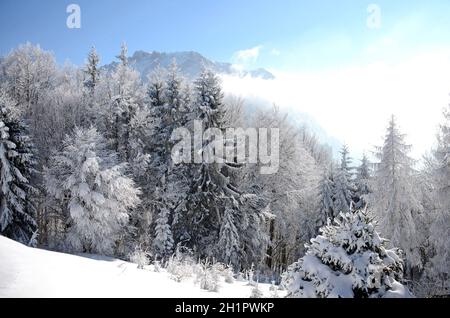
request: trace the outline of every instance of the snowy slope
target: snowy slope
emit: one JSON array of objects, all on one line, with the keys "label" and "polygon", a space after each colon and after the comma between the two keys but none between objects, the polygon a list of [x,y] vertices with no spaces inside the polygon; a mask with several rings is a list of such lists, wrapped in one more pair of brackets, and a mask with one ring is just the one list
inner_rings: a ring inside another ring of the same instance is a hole
[{"label": "snowy slope", "polygon": [[[27,247],[0,235],[0,297],[167,297],[171,298],[218,297],[250,297],[252,287],[243,282],[236,281],[230,285],[222,280],[219,292],[210,292],[203,290],[194,282],[194,278],[179,283],[170,278],[170,274],[164,271],[154,273],[152,265],[143,270],[137,269],[137,265],[120,260],[91,255],[79,256],[60,253]],[[259,287],[266,297],[270,296],[269,285],[260,284]]]}]

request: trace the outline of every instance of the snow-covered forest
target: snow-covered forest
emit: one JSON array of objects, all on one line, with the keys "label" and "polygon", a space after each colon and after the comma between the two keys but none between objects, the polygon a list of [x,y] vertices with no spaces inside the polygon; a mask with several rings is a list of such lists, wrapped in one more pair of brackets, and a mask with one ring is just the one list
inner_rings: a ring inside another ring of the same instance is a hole
[{"label": "snow-covered forest", "polygon": [[[29,43],[18,47],[0,59],[0,234],[29,246],[74,254],[83,253],[102,255],[136,263],[142,267],[151,265],[174,271],[174,260],[187,255],[200,264],[218,266],[232,279],[250,271],[255,281],[280,285],[288,297],[357,297],[432,296],[450,294],[450,106],[445,106],[435,143],[421,160],[414,160],[409,153],[414,145],[408,144],[396,117],[385,123],[386,131],[384,142],[361,158],[351,158],[348,146],[343,146],[339,158],[334,158],[328,146],[321,143],[312,130],[295,124],[280,108],[247,107],[245,99],[222,92],[220,76],[206,69],[193,82],[179,73],[175,59],[169,69],[159,68],[145,79],[129,64],[126,44],[118,49],[115,68],[102,68],[100,52],[93,48],[86,53],[86,64],[79,68],[69,64],[59,65],[51,52]],[[202,127],[223,130],[230,127],[279,128],[279,170],[272,174],[261,174],[260,163],[188,163],[174,159],[172,149],[178,141],[173,138],[173,132],[182,126],[192,131],[194,121],[201,121]],[[352,120],[368,120],[355,115],[345,125],[351,125]],[[212,279],[206,279],[203,284],[211,284]]]}]

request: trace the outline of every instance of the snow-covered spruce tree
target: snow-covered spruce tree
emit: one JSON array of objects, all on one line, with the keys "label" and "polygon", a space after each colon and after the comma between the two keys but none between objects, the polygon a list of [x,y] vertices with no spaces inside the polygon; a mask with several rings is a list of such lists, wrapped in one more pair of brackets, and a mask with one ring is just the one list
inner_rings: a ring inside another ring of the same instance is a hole
[{"label": "snow-covered spruce tree", "polygon": [[317,227],[321,227],[326,224],[328,218],[333,219],[336,214],[334,204],[334,195],[335,191],[334,190],[333,169],[331,166],[329,170],[328,168],[323,174],[319,186],[319,210],[318,212],[319,214]]},{"label": "snow-covered spruce tree", "polygon": [[136,157],[131,146],[134,144],[131,139],[133,128],[131,125],[132,119],[143,104],[145,93],[141,82],[139,73],[135,71],[128,65],[127,48],[125,44],[122,44],[121,53],[117,57],[120,61],[110,78],[111,82],[112,90],[111,111],[108,115],[109,138],[114,150],[118,153],[120,161],[130,162]]},{"label": "snow-covered spruce tree", "polygon": [[123,173],[125,164],[117,165],[116,154],[107,149],[103,138],[94,128],[88,129],[76,128],[72,135],[67,136],[63,143],[63,149],[52,157],[49,166],[45,174],[47,192],[59,201],[63,207],[66,219],[66,242],[68,250],[113,255],[119,246],[126,232],[129,218],[129,210],[139,204],[139,190],[135,187],[134,182]]},{"label": "snow-covered spruce tree", "polygon": [[369,205],[379,220],[381,233],[389,239],[393,246],[397,246],[404,251],[406,260],[406,268],[411,279],[413,267],[419,268],[422,266],[419,251],[420,244],[416,224],[421,216],[422,209],[417,188],[415,185],[415,172],[413,169],[414,160],[409,157],[411,146],[406,144],[404,140],[405,136],[398,129],[394,116],[392,116],[389,125],[383,146],[378,149],[376,155],[379,160],[377,165],[372,184],[373,192],[369,197]]},{"label": "snow-covered spruce tree", "polygon": [[251,265],[255,263],[262,263],[266,255],[267,244],[269,243],[269,237],[266,228],[266,221],[270,218],[265,212],[264,200],[255,194],[245,193],[241,197],[241,203],[239,206],[239,211],[237,223],[238,236],[240,240],[240,247],[239,257],[241,268],[250,268]]},{"label": "snow-covered spruce tree", "polygon": [[402,285],[403,262],[397,249],[388,249],[384,246],[386,240],[380,237],[367,210],[357,210],[353,212],[342,213],[332,222],[320,229],[321,233],[308,244],[306,255],[289,267],[283,278],[283,284],[288,288],[288,297],[325,298],[368,298],[391,297],[411,297],[410,293],[406,287]]},{"label": "snow-covered spruce tree", "polygon": [[[153,182],[152,186],[155,190],[163,195],[161,191],[161,181],[164,181],[164,177],[168,169],[170,154],[169,144],[170,140],[170,130],[169,123],[171,120],[170,109],[165,99],[165,86],[164,73],[162,69],[158,68],[152,73],[149,79],[148,91],[150,115],[154,123],[153,131],[151,141],[151,156],[152,182]],[[157,202],[158,193],[155,193],[153,196]]]},{"label": "snow-covered spruce tree", "polygon": [[[150,111],[145,103],[146,99],[144,86],[142,84],[139,73],[129,66],[127,46],[122,44],[120,54],[116,57],[119,61],[110,75],[100,82],[98,86],[100,98],[101,118],[99,126],[107,138],[110,149],[117,153],[119,161],[128,164],[126,173],[132,177],[142,191],[142,200],[140,205],[132,210],[130,214],[130,225],[133,230],[127,240],[127,246],[123,247],[130,252],[134,250],[134,244],[142,245],[146,250],[150,247],[149,228],[153,216],[150,210],[148,202],[151,198],[147,187],[151,173],[149,169],[150,159],[150,140],[153,133],[153,120],[150,115]],[[102,90],[109,92],[104,97]],[[106,97],[106,102],[101,101]]]},{"label": "snow-covered spruce tree", "polygon": [[[145,105],[137,109],[130,122],[131,129],[130,130],[129,141],[130,157],[128,163],[129,171],[137,185],[141,190],[141,202],[139,206],[135,208],[130,216],[130,222],[135,230],[132,234],[132,238],[129,240],[131,245],[137,244],[145,250],[150,251],[152,238],[151,229],[151,225],[154,220],[154,215],[150,203],[153,199],[152,193],[153,193],[152,181],[153,175],[151,169],[151,142],[153,134],[154,121],[147,106]],[[134,246],[130,246],[132,251]]]},{"label": "snow-covered spruce tree", "polygon": [[100,59],[95,48],[96,47],[92,47],[88,55],[87,62],[84,71],[86,77],[83,84],[88,89],[90,94],[93,95],[96,87],[99,81],[100,73],[98,63],[99,65]]},{"label": "snow-covered spruce tree", "polygon": [[190,92],[185,90],[186,86],[184,79],[181,76],[177,65],[174,59],[170,65],[166,76],[164,94],[164,99],[168,106],[168,110],[170,114],[170,123],[174,125],[176,128],[185,126],[187,122],[187,114],[189,106]]},{"label": "snow-covered spruce tree", "polygon": [[236,219],[236,211],[234,208],[226,207],[225,208],[222,221],[220,228],[218,246],[222,247],[218,251],[220,254],[220,259],[230,265],[234,268],[238,269],[240,265],[240,237],[238,231]]},{"label": "snow-covered spruce tree", "polygon": [[[176,141],[171,138],[174,130],[182,127],[186,127],[192,115],[190,112],[190,93],[188,85],[180,74],[175,60],[173,60],[165,76],[164,91],[164,107],[160,109],[161,123],[165,128],[159,127],[160,137],[160,144],[164,145],[164,149],[160,154],[161,158],[166,158],[166,166],[163,172],[167,180],[167,185],[165,191],[166,205],[172,206],[172,210],[182,200],[186,185],[182,181],[185,171],[186,165],[175,166],[171,154],[171,150]],[[173,218],[176,223],[177,216],[174,216]]]},{"label": "snow-covered spruce tree", "polygon": [[334,180],[334,201],[335,213],[346,212],[350,209],[350,206],[352,201],[354,188],[352,182],[352,169],[350,166],[351,162],[351,158],[349,156],[349,152],[348,147],[344,145],[341,151],[341,162],[339,167],[336,172]]},{"label": "snow-covered spruce tree", "polygon": [[[268,236],[265,230],[265,214],[267,202],[260,196],[255,193],[256,186],[252,189],[252,185],[246,177],[248,164],[238,164],[236,159],[223,169],[231,183],[242,185],[239,191],[242,193],[237,200],[229,206],[234,207],[228,211],[224,211],[224,220],[227,219],[227,226],[222,222],[219,232],[219,246],[235,246],[230,250],[225,251],[218,248],[217,254],[219,259],[228,264],[231,264],[235,271],[241,268],[248,268],[254,263],[260,264],[265,256],[266,247],[268,242]],[[242,100],[228,95],[223,101],[223,110],[222,127],[245,127]],[[233,146],[231,137],[225,142],[227,149],[236,150]],[[185,179],[190,177],[189,171],[184,173]],[[236,228],[238,235],[235,235],[231,229]],[[229,217],[225,217],[225,213],[229,213]],[[189,169],[189,164],[185,166]]]},{"label": "snow-covered spruce tree", "polygon": [[159,212],[156,218],[155,233],[155,237],[153,241],[154,248],[156,256],[163,258],[169,257],[172,253],[173,249],[173,238],[171,228],[169,222],[170,211],[166,207],[162,207],[157,211]]},{"label": "snow-covered spruce tree", "polygon": [[[238,235],[230,235],[226,236],[223,230],[227,228],[222,224],[221,229],[222,233],[219,233],[219,239],[223,240],[219,245],[223,246],[226,241],[239,243],[234,245],[237,249],[231,249],[228,256],[222,255],[222,259],[229,259],[235,270],[239,269],[239,264],[241,269],[248,269],[254,264],[261,264],[265,258],[267,246],[269,239],[266,229],[266,223],[269,213],[267,207],[267,201],[255,191],[258,186],[248,179],[247,180],[249,163],[239,165],[239,169],[232,169],[237,172],[228,176],[233,184],[239,184],[242,193],[237,204],[239,212],[230,210],[230,215],[234,218],[228,221],[229,225],[233,224],[237,231]],[[250,124],[245,122],[244,101],[240,98],[228,94],[223,101],[224,104],[223,121],[225,127],[243,128]],[[234,150],[228,140],[227,147]],[[261,174],[257,167],[256,173]],[[238,262],[231,260],[233,259],[238,260]],[[231,256],[234,252],[235,257]],[[232,239],[233,236],[238,239]]]},{"label": "snow-covered spruce tree", "polygon": [[444,122],[441,124],[438,136],[438,145],[433,154],[434,160],[433,173],[434,187],[435,191],[434,196],[437,207],[435,214],[431,222],[430,231],[430,241],[435,251],[435,255],[431,260],[431,268],[429,271],[433,282],[436,287],[435,292],[448,294],[450,290],[450,105],[444,113]]},{"label": "snow-covered spruce tree", "polygon": [[12,103],[4,94],[0,94],[0,234],[25,244],[33,246],[36,242],[37,225],[35,220],[36,212],[32,198],[36,190],[30,182],[33,176],[35,163],[31,143],[29,137],[25,135],[25,128],[21,121],[12,113]]},{"label": "snow-covered spruce tree", "polygon": [[369,161],[366,155],[364,154],[360,164],[357,168],[357,172],[355,178],[355,197],[354,195],[355,207],[358,209],[364,208],[366,205],[367,196],[369,195],[370,191],[370,187],[369,185],[371,176],[369,164]]},{"label": "snow-covered spruce tree", "polygon": [[[188,234],[191,238],[188,243],[191,247],[196,248],[200,256],[216,256],[219,261],[229,263],[232,259],[224,259],[222,252],[226,247],[217,243],[228,243],[228,239],[219,239],[220,228],[222,224],[225,210],[230,214],[233,209],[238,215],[240,192],[232,182],[234,164],[230,163],[207,162],[204,155],[210,152],[209,148],[215,136],[209,138],[203,138],[201,146],[202,150],[203,160],[199,163],[192,165],[193,181],[187,194],[186,200],[187,212],[184,217]],[[222,100],[223,96],[218,77],[210,71],[204,70],[195,83],[195,95],[194,108],[195,119],[200,121],[204,130],[211,128],[222,130],[225,128],[224,116],[225,108]],[[232,218],[228,218],[228,222],[233,222]],[[230,233],[228,230],[221,233]]]},{"label": "snow-covered spruce tree", "polygon": [[[161,70],[156,70],[151,79],[149,89],[149,94],[151,106],[151,113],[155,123],[152,139],[151,155],[152,159],[152,173],[154,186],[153,199],[153,209],[157,216],[155,232],[155,247],[164,246],[166,250],[162,254],[166,256],[170,254],[173,243],[173,236],[172,227],[183,228],[183,224],[177,224],[180,219],[179,215],[184,208],[183,200],[188,184],[184,166],[174,166],[171,151],[175,141],[171,139],[173,131],[186,125],[187,121],[187,110],[189,101],[186,94],[184,81],[180,75],[175,61],[174,60],[165,75]],[[177,244],[181,235],[177,230],[176,238]],[[161,249],[157,248],[157,254],[162,253]]]},{"label": "snow-covered spruce tree", "polygon": [[80,114],[82,117],[82,121],[83,126],[93,123],[98,123],[98,118],[99,116],[98,109],[96,109],[96,101],[95,96],[96,90],[100,80],[100,73],[99,66],[100,58],[97,53],[95,47],[92,47],[88,55],[87,59],[86,64],[83,70],[84,77],[83,84],[85,97],[87,106],[86,105],[87,110],[85,114]]}]

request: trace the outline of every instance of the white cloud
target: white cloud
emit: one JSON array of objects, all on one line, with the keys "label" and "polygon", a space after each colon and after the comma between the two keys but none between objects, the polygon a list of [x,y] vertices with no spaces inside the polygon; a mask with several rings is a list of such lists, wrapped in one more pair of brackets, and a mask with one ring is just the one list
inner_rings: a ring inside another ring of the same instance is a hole
[{"label": "white cloud", "polygon": [[233,56],[233,60],[238,64],[245,64],[252,63],[256,62],[260,54],[260,50],[264,47],[260,45],[252,48],[235,52]]},{"label": "white cloud", "polygon": [[369,151],[381,143],[390,115],[396,115],[401,128],[407,135],[407,141],[413,145],[413,156],[418,158],[433,145],[438,124],[442,119],[441,111],[449,103],[450,81],[450,49],[443,49],[421,54],[395,64],[383,62],[317,72],[299,72],[293,73],[272,71],[278,79],[268,81],[261,79],[223,77],[224,90],[248,98],[261,98],[274,103],[285,109],[294,109],[311,114],[332,135],[349,144],[355,152]]},{"label": "white cloud", "polygon": [[281,51],[275,48],[273,48],[270,52],[271,55],[275,56],[279,56],[281,55]]}]

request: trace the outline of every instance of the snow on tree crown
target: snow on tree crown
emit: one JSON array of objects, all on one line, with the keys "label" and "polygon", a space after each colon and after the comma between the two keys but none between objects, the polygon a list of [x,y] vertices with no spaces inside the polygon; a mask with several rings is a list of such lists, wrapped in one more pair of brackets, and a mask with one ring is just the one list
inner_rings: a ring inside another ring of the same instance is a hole
[{"label": "snow on tree crown", "polygon": [[306,245],[307,249],[306,255],[297,262],[290,266],[284,277],[284,284],[288,287],[290,297],[318,297],[322,298],[333,297],[388,297],[400,292],[409,296],[407,289],[398,282],[402,280],[403,262],[397,249],[386,249],[384,245],[386,241],[377,233],[367,210],[358,210],[353,212],[339,214],[332,225],[330,221],[320,230],[321,234],[311,240],[311,243]]}]

